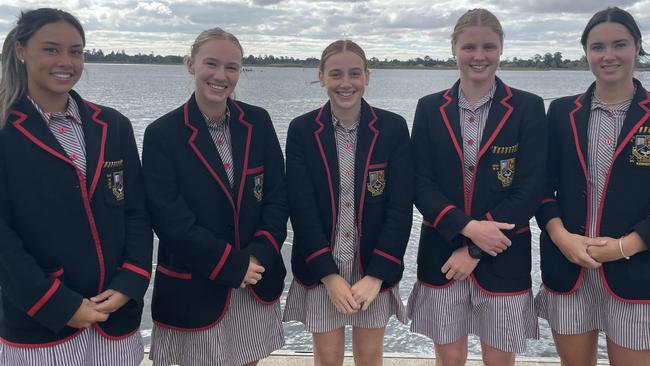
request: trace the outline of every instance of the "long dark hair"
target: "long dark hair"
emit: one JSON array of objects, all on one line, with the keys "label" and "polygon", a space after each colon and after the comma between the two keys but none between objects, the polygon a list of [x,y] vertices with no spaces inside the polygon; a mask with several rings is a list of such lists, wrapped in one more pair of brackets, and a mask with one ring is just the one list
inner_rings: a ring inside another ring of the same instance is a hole
[{"label": "long dark hair", "polygon": [[643,57],[647,55],[642,46],[642,35],[637,23],[630,13],[617,7],[610,7],[594,14],[587,24],[581,36],[581,44],[585,50],[587,46],[587,39],[590,32],[597,25],[608,22],[617,23],[623,25],[629,32],[632,36],[634,40],[639,46],[639,55]]},{"label": "long dark hair", "polygon": [[15,103],[27,93],[27,72],[24,64],[18,58],[16,52],[16,42],[25,47],[29,40],[39,29],[48,24],[60,21],[65,21],[74,27],[80,34],[85,47],[85,34],[82,26],[78,19],[69,13],[62,10],[50,8],[42,8],[21,13],[16,25],[8,34],[3,44],[1,61],[2,65],[2,77],[0,80],[0,128],[3,128],[5,124],[10,111]]}]

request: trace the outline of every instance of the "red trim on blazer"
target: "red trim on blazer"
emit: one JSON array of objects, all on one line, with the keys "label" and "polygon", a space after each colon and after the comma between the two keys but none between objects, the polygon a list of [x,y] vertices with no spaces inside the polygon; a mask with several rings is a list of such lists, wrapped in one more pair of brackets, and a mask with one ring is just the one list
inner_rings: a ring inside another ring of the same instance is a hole
[{"label": "red trim on blazer", "polygon": [[228,242],[226,246],[226,247],[220,259],[215,267],[211,273],[209,277],[210,280],[214,280],[217,276],[223,267],[227,259],[231,252],[232,248],[232,247]]},{"label": "red trim on blazer", "polygon": [[541,201],[541,204],[544,204],[552,202],[556,202],[558,201],[554,198],[546,198]]},{"label": "red trim on blazer", "polygon": [[108,334],[100,327],[98,323],[96,323],[92,325],[98,333],[103,337],[110,340],[120,340],[125,339],[136,333],[139,329],[139,325],[133,330],[123,335],[119,336],[112,336]]},{"label": "red trim on blazer", "polygon": [[250,295],[254,298],[254,300],[261,304],[266,305],[271,305],[276,303],[280,298],[281,297],[284,290],[284,283],[283,286],[283,290],[279,292],[278,296],[275,299],[268,301],[262,299],[257,295],[253,289],[254,288],[253,286],[255,285],[248,285],[246,286]]},{"label": "red trim on blazer", "polygon": [[399,265],[403,264],[402,263],[402,261],[395,257],[387,253],[376,248],[372,250],[374,251],[373,252],[395,263]]},{"label": "red trim on blazer", "polygon": [[306,263],[308,263],[317,257],[327,252],[331,252],[331,248],[329,247],[325,247],[315,252],[308,256],[305,260]]},{"label": "red trim on blazer", "polygon": [[517,235],[525,233],[530,231],[530,227],[528,226],[524,226],[526,227],[523,227],[515,231],[515,235],[516,233]]},{"label": "red trim on blazer", "polygon": [[626,142],[630,140],[634,134],[648,119],[650,116],[650,109],[645,104],[650,102],[650,94],[646,93],[646,99],[640,102],[639,101],[639,106],[647,112],[634,126],[628,133],[622,141],[624,141],[617,148],[614,154],[607,172],[601,198],[601,204],[598,210],[596,222],[596,231],[595,235],[596,237],[600,236],[600,230],[601,222],[609,181],[614,164],[617,158],[625,147],[628,146]]},{"label": "red trim on blazer", "polygon": [[435,228],[434,224],[424,219],[423,218],[422,223],[423,225],[428,227]]},{"label": "red trim on blazer", "polygon": [[101,174],[101,170],[104,160],[104,154],[106,138],[107,130],[107,123],[101,120],[98,116],[102,110],[90,102],[84,100],[84,103],[94,111],[92,115],[92,120],[102,126],[102,133],[100,150],[94,177],[93,177],[89,193],[89,199],[92,199],[97,186],[98,181]]},{"label": "red trim on blazer", "polygon": [[[336,205],[334,197],[334,192],[330,169],[327,160],[320,137],[320,133],[324,130],[324,124],[320,121],[321,117],[325,107],[321,107],[321,108],[314,121],[320,126],[314,133],[314,134],[325,169],[328,184],[330,193],[330,201],[332,213],[332,226],[330,240],[329,245],[331,249],[335,239],[336,221],[337,214],[336,213]],[[310,256],[306,261],[308,264]]]},{"label": "red trim on blazer", "polygon": [[235,229],[235,239],[236,249],[239,250],[241,246],[239,235],[239,215],[243,194],[246,178],[251,138],[252,136],[252,125],[243,119],[245,114],[243,110],[236,101],[232,100],[232,104],[238,109],[239,113],[239,122],[246,127],[248,131],[246,141],[244,158],[242,166],[242,172],[240,181],[239,190],[236,209],[235,214],[236,215],[234,223]]},{"label": "red trim on blazer", "polygon": [[239,239],[238,226],[238,211],[228,187],[224,184],[205,158],[194,142],[198,133],[198,129],[191,124],[189,118],[189,102],[186,102],[184,106],[184,124],[193,132],[188,140],[188,143],[206,169],[213,178],[215,180],[226,196],[233,209],[233,216],[235,228],[235,235],[236,245]]},{"label": "red trim on blazer", "polygon": [[[479,152],[477,158],[476,162],[476,166],[478,167],[481,159],[484,154],[489,148],[492,143],[503,127],[503,126],[512,113],[514,109],[507,101],[513,96],[511,89],[507,85],[503,84],[503,86],[506,92],[506,95],[500,102],[507,110],[495,129],[483,146]],[[474,190],[474,186],[476,181],[477,174],[473,174],[469,190],[468,191],[467,204],[465,208],[465,211],[468,216],[471,216],[471,208],[473,197]],[[462,168],[464,172],[464,166],[460,168]]]},{"label": "red trim on blazer", "polygon": [[590,233],[588,231],[590,227],[590,223],[593,218],[591,216],[591,193],[588,172],[584,156],[583,156],[579,141],[575,119],[575,113],[583,107],[580,101],[584,94],[582,94],[575,99],[573,103],[577,106],[569,113],[569,117],[574,139],[575,148],[582,168],[585,179],[586,192],[587,206],[587,210],[585,228],[585,235],[589,236]]},{"label": "red trim on blazer", "polygon": [[426,287],[437,289],[442,289],[450,287],[453,283],[454,285],[455,280],[448,280],[450,281],[443,285],[435,285],[425,282],[421,280],[418,280],[419,283]]},{"label": "red trim on blazer", "polygon": [[572,288],[568,291],[565,292],[553,290],[545,284],[543,284],[547,291],[557,295],[570,295],[574,293],[578,289],[584,278],[586,272],[585,268],[581,267],[579,276],[576,282]]},{"label": "red trim on blazer", "polygon": [[368,128],[372,131],[374,135],[370,145],[366,159],[363,178],[361,188],[360,198],[358,211],[357,222],[356,249],[357,255],[358,269],[362,276],[365,274],[362,263],[360,243],[360,239],[362,234],[362,227],[363,211],[365,199],[366,187],[369,168],[371,159],[375,144],[379,136],[379,131],[374,126],[378,118],[372,107],[369,107],[372,117],[371,121],[368,124]]},{"label": "red trim on blazer", "polygon": [[454,205],[448,205],[440,212],[432,224],[423,220],[423,223],[430,224],[426,226],[430,226],[436,229],[441,219],[452,209],[457,207]]},{"label": "red trim on blazer", "polygon": [[62,282],[56,277],[50,287],[40,299],[27,311],[27,315],[33,317],[50,299],[53,295],[58,289]]},{"label": "red trim on blazer", "polygon": [[156,267],[156,271],[161,273],[169,277],[186,280],[191,280],[192,278],[192,274],[190,273],[183,273],[174,271],[167,268],[162,265],[158,264]]},{"label": "red trim on blazer", "polygon": [[253,168],[250,168],[246,170],[246,174],[249,175],[254,174],[258,174],[264,172],[264,165],[261,166]]},{"label": "red trim on blazer", "polygon": [[254,238],[260,237],[264,237],[271,243],[275,250],[279,253],[280,251],[280,247],[275,239],[270,232],[269,232],[265,230],[259,230],[254,234]]},{"label": "red trim on blazer", "polygon": [[[465,181],[464,158],[462,151],[452,128],[445,110],[452,101],[452,99],[449,95],[450,89],[448,89],[442,96],[447,100],[439,109],[441,116],[449,134],[458,156],[460,160],[463,188],[464,203],[465,213],[468,209],[467,194],[466,196]],[[478,161],[477,164],[478,167]]]},{"label": "red trim on blazer", "polygon": [[18,348],[28,349],[45,348],[55,346],[66,342],[75,338],[81,334],[87,328],[81,328],[71,335],[59,340],[54,341],[46,343],[30,344],[32,343],[20,343],[12,342],[0,337],[0,342],[1,342],[10,346]]},{"label": "red trim on blazer", "polygon": [[479,289],[482,292],[491,296],[515,296],[525,294],[532,290],[530,288],[524,290],[511,292],[493,292],[486,289],[481,286],[475,277],[475,276],[472,272],[471,277],[474,283]]},{"label": "red trim on blazer", "polygon": [[600,275],[603,285],[608,293],[613,297],[618,300],[622,302],[628,303],[639,304],[650,304],[650,300],[641,300],[627,299],[623,298],[615,293],[614,292],[610,287],[606,279],[604,272],[604,266],[601,266],[599,270]]},{"label": "red trim on blazer", "polygon": [[53,278],[57,278],[61,277],[64,273],[64,268],[62,267],[55,271],[48,273],[49,276]]},{"label": "red trim on blazer", "polygon": [[368,166],[368,170],[375,169],[385,168],[389,165],[388,164],[386,161],[385,163],[381,163],[373,164]]},{"label": "red trim on blazer", "polygon": [[[84,207],[91,231],[98,259],[100,274],[98,288],[98,293],[102,292],[104,284],[105,276],[104,259],[98,232],[90,205],[90,196],[86,187],[86,180],[83,174],[69,158],[59,153],[41,141],[24,128],[22,124],[27,118],[26,114],[12,110],[12,113],[19,116],[19,120],[14,122],[14,127],[36,145],[52,155],[69,164],[75,170],[78,180]],[[95,175],[98,180],[98,173],[101,169],[101,164],[103,164],[103,155],[104,143],[106,136],[106,123],[98,120],[94,120],[98,123],[103,124],[104,131],[102,137],[102,143],[99,161],[100,165]]]},{"label": "red trim on blazer", "polygon": [[231,292],[231,288],[227,288],[227,294],[225,304],[223,308],[222,312],[217,319],[213,322],[205,326],[197,328],[185,328],[173,326],[153,319],[153,323],[159,326],[170,329],[183,332],[195,332],[209,329],[213,327],[219,323],[224,317],[229,309]]},{"label": "red trim on blazer", "polygon": [[138,274],[144,277],[148,280],[150,280],[151,276],[151,275],[148,271],[130,263],[125,262],[122,266],[123,269],[129,270]]},{"label": "red trim on blazer", "polygon": [[486,214],[485,215],[488,221],[495,221],[493,217],[490,212],[486,212]]}]

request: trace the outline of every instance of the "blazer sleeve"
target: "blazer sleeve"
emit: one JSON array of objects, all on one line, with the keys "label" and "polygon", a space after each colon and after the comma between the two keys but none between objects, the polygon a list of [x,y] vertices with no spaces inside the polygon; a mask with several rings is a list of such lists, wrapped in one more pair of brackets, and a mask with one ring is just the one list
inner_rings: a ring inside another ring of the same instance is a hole
[{"label": "blazer sleeve", "polygon": [[413,213],[413,191],[414,181],[408,129],[405,120],[401,118],[397,121],[389,121],[399,123],[399,128],[394,138],[398,142],[390,155],[388,163],[389,171],[387,179],[387,200],[385,208],[385,216],[379,236],[379,240],[375,247],[366,272],[367,274],[380,279],[388,283],[394,283],[398,281],[402,274],[404,254],[409,240]]},{"label": "blazer sleeve", "polygon": [[433,154],[434,150],[430,148],[435,142],[430,140],[429,124],[431,119],[427,112],[427,108],[421,99],[418,103],[415,114],[411,137],[411,142],[415,171],[415,205],[426,220],[446,239],[446,243],[453,249],[459,248],[463,243],[461,230],[473,219],[467,215],[450,200],[445,195],[441,190],[437,180]]},{"label": "blazer sleeve", "polygon": [[556,101],[552,101],[547,114],[548,136],[548,147],[546,169],[546,179],[543,194],[539,208],[536,214],[537,225],[544,231],[546,225],[552,218],[561,217],[562,212],[557,200],[556,192],[559,185],[559,171],[561,166],[560,157],[560,138],[558,110]]},{"label": "blazer sleeve", "polygon": [[281,254],[281,248],[286,237],[286,228],[288,216],[288,209],[284,168],[284,160],[280,145],[269,115],[264,111],[264,164],[264,173],[262,207],[261,217],[253,239],[242,251],[251,255],[258,259],[266,270],[271,270],[273,265]]},{"label": "blazer sleeve", "polygon": [[36,321],[55,333],[61,331],[80,306],[83,299],[82,295],[68,288],[59,278],[50,278],[39,265],[34,257],[24,248],[22,239],[11,225],[13,214],[9,197],[11,193],[8,189],[8,175],[5,160],[9,154],[5,152],[0,139],[0,236],[1,240],[0,249],[0,283],[2,287],[3,297],[10,301]]},{"label": "blazer sleeve", "polygon": [[308,170],[304,144],[308,140],[308,136],[302,136],[296,119],[290,125],[288,129],[286,147],[287,171],[287,184],[291,223],[294,231],[294,245],[293,250],[297,250],[305,260],[312,275],[319,280],[328,275],[338,273],[338,269],[331,252],[328,239],[323,233],[323,225],[319,212],[315,190]]},{"label": "blazer sleeve", "polygon": [[543,100],[536,96],[531,100],[523,100],[522,104],[525,109],[523,113],[524,120],[520,121],[521,125],[518,146],[515,177],[507,197],[498,204],[485,215],[485,219],[517,224],[528,222],[538,208],[543,194],[546,170],[547,148],[547,128]]},{"label": "blazer sleeve", "polygon": [[160,128],[151,128],[155,125],[150,125],[145,132],[143,147],[143,168],[150,211],[154,228],[161,241],[165,242],[175,257],[179,259],[192,273],[220,284],[233,288],[239,287],[248,268],[249,262],[249,255],[236,250],[233,245],[220,238],[215,237],[209,230],[199,225],[194,214],[185,201],[178,185],[178,178],[174,163],[173,145],[168,141]]},{"label": "blazer sleeve", "polygon": [[125,249],[122,257],[121,270],[117,272],[108,287],[127,295],[141,305],[151,277],[153,238],[149,217],[146,206],[146,196],[138,151],[131,123],[126,117],[121,116],[120,133],[120,143],[124,155],[125,219]]}]

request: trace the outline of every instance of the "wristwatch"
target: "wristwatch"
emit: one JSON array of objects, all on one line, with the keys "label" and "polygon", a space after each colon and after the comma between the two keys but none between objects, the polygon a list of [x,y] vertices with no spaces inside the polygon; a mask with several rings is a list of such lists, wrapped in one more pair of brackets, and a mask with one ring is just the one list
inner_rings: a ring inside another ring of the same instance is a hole
[{"label": "wristwatch", "polygon": [[470,242],[467,247],[468,248],[468,252],[471,258],[477,259],[481,259],[483,252],[478,246],[473,243]]}]

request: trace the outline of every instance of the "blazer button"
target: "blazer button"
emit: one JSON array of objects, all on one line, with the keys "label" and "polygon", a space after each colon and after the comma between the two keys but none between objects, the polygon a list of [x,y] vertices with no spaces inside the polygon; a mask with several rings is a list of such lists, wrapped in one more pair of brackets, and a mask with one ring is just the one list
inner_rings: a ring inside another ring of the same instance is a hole
[{"label": "blazer button", "polygon": [[583,190],[581,193],[581,194],[583,198],[587,196],[587,194],[586,190]]},{"label": "blazer button", "polygon": [[586,229],[584,225],[581,225],[580,227],[579,225],[578,232],[580,235],[584,235],[586,231]]}]

